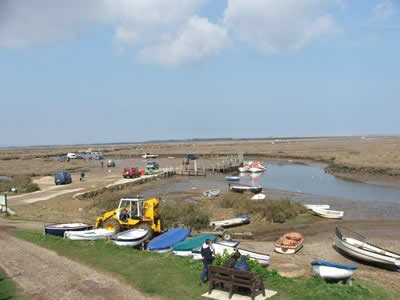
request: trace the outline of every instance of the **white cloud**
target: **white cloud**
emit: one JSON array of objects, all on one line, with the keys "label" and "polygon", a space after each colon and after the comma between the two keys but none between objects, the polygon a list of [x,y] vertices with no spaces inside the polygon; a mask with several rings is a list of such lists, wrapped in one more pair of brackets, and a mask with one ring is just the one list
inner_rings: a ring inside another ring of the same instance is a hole
[{"label": "white cloud", "polygon": [[378,2],[375,6],[373,10],[374,20],[379,21],[387,21],[392,19],[396,14],[397,13],[395,3],[391,0],[385,0]]},{"label": "white cloud", "polygon": [[264,52],[273,53],[301,48],[311,41],[339,31],[335,23],[332,16],[326,12],[331,5],[341,5],[343,1],[333,0],[249,0],[244,1],[238,0],[228,0],[228,6],[225,12],[224,18],[224,22],[232,32],[236,33],[239,39],[246,42]]}]

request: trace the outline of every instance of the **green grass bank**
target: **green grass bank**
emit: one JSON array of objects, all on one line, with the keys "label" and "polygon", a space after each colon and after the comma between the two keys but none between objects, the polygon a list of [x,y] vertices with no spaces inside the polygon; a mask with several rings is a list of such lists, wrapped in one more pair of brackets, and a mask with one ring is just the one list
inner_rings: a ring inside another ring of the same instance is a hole
[{"label": "green grass bank", "polygon": [[1,269],[0,270],[0,298],[1,300],[5,299],[10,300],[21,300],[23,299],[14,281],[12,281],[5,272]]},{"label": "green grass bank", "polygon": [[[40,233],[18,231],[14,234],[20,238],[55,251],[61,256],[65,256],[101,270],[120,275],[136,288],[145,294],[163,296],[167,299],[202,299],[200,295],[207,291],[207,286],[201,287],[197,285],[202,266],[201,262],[168,254],[161,254],[118,247],[107,241],[73,241],[51,236],[44,236]],[[280,292],[274,299],[388,299],[399,299],[399,295],[373,283],[365,281],[355,280],[352,287],[336,284],[328,284],[317,278],[305,278],[297,280],[284,278],[275,272],[254,265],[252,271],[264,275],[266,288]]]}]

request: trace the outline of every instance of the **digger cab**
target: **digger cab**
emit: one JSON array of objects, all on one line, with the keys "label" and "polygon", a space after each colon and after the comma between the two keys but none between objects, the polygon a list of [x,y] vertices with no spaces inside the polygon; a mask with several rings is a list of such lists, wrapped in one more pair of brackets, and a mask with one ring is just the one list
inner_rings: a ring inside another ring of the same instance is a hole
[{"label": "digger cab", "polygon": [[116,212],[116,217],[123,222],[127,220],[128,219],[133,219],[142,220],[145,213],[145,202],[144,198],[121,198],[120,201],[118,208]]}]

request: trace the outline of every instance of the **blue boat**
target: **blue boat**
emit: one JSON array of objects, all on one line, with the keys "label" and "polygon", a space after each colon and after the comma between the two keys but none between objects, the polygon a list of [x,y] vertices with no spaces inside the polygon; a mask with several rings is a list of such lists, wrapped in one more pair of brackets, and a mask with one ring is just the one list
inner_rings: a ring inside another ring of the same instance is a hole
[{"label": "blue boat", "polygon": [[235,182],[240,181],[240,177],[238,176],[229,176],[225,177],[226,181],[230,181]]},{"label": "blue boat", "polygon": [[311,264],[313,269],[313,273],[327,281],[343,281],[347,282],[351,279],[354,272],[358,267],[354,265],[348,264],[342,264],[331,262],[320,260],[315,260],[311,262]]},{"label": "blue boat", "polygon": [[77,231],[90,230],[94,226],[82,223],[67,223],[65,224],[52,224],[44,226],[44,235],[49,234],[64,237],[65,232],[70,231]]},{"label": "blue boat", "polygon": [[186,239],[189,235],[191,231],[189,229],[181,228],[174,228],[164,233],[153,239],[148,243],[147,248],[148,250],[162,252],[166,252],[170,251],[173,246],[178,243]]}]

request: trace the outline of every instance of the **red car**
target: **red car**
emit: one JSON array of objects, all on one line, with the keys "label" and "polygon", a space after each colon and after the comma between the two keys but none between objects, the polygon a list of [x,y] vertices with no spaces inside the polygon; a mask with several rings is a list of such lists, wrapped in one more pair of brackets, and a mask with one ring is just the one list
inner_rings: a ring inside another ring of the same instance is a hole
[{"label": "red car", "polygon": [[140,171],[136,168],[124,168],[122,171],[122,176],[125,178],[133,178],[140,177],[141,175]]}]

